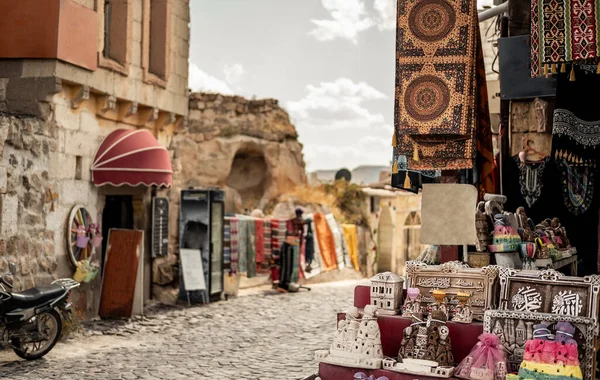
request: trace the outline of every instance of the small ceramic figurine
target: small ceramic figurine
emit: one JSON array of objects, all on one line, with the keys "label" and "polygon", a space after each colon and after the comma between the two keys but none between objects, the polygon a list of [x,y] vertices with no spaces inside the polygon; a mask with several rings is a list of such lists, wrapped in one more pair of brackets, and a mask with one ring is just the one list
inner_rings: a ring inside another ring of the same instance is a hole
[{"label": "small ceramic figurine", "polygon": [[472,294],[465,292],[458,291],[456,297],[459,301],[459,305],[456,306],[453,313],[452,321],[455,322],[464,323],[468,324],[472,323],[473,318],[473,314],[470,308],[469,300]]},{"label": "small ceramic figurine", "polygon": [[485,252],[490,241],[490,229],[487,217],[485,211],[485,202],[479,202],[476,213],[476,227],[477,239],[476,248],[478,252]]},{"label": "small ceramic figurine", "polygon": [[551,227],[553,231],[555,237],[555,241],[560,248],[566,248],[570,246],[570,243],[566,233],[566,229],[560,224],[560,219],[555,217],[551,221]]},{"label": "small ceramic figurine", "polygon": [[359,368],[368,368],[377,369],[381,368],[383,356],[379,326],[377,322],[376,312],[377,308],[371,304],[364,307],[364,316],[359,320],[359,313],[357,308],[351,306],[346,315],[346,320],[340,321],[331,346],[329,350],[321,350],[315,352],[315,359],[320,362],[352,367]]},{"label": "small ceramic figurine", "polygon": [[439,366],[451,367],[454,366],[454,361],[451,346],[451,341],[449,335],[449,330],[446,325],[447,317],[445,313],[440,310],[435,310],[428,316],[428,325],[427,329],[428,341],[427,353],[425,356],[425,360],[430,360],[438,363]]},{"label": "small ceramic figurine", "polygon": [[407,288],[407,298],[403,306],[402,311],[402,316],[410,318],[415,314],[419,314],[421,311],[421,299],[420,292],[418,288]]},{"label": "small ceramic figurine", "polygon": [[403,333],[403,337],[398,354],[398,361],[402,362],[403,359],[407,358],[411,358],[416,359],[415,354],[415,347],[417,340],[417,334],[419,333],[419,329],[423,329],[423,334],[427,333],[426,332],[426,322],[423,321],[423,315],[418,313],[414,313],[411,317],[412,323],[404,329]]},{"label": "small ceramic figurine", "polygon": [[446,297],[446,292],[438,289],[434,289],[432,293],[435,301],[431,303],[428,307],[428,312],[431,313],[437,310],[442,311],[446,315],[448,315],[448,300]]},{"label": "small ceramic figurine", "polygon": [[524,207],[519,207],[516,211],[516,218],[518,230],[521,234],[523,242],[533,241],[533,233],[529,225],[528,219]]}]

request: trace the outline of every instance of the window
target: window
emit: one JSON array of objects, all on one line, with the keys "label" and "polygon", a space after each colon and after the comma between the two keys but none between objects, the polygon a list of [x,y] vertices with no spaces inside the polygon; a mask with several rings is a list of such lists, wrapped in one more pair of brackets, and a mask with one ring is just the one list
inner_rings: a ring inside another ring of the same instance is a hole
[{"label": "window", "polygon": [[127,51],[128,7],[127,0],[105,0],[104,5],[104,42],[103,57],[114,60],[123,65],[127,63]]},{"label": "window", "polygon": [[149,28],[149,54],[148,71],[153,74],[164,80],[167,79],[168,34],[169,21],[169,15],[168,0],[150,0],[150,4],[149,19],[150,23]]},{"label": "window", "polygon": [[387,306],[388,308],[391,307],[391,302],[389,301],[387,301]]},{"label": "window", "polygon": [[129,50],[131,38],[131,21],[132,13],[131,0],[102,0],[97,2],[97,11],[101,16],[104,21],[103,36],[103,48],[101,54],[99,54],[99,65],[122,73],[127,74],[127,66],[129,63]]},{"label": "window", "polygon": [[77,180],[81,180],[82,178],[82,156],[76,156],[76,166],[75,179]]},{"label": "window", "polygon": [[377,213],[380,209],[379,205],[380,201],[378,197],[376,197],[372,196],[371,198],[370,196],[370,209],[371,213]]}]

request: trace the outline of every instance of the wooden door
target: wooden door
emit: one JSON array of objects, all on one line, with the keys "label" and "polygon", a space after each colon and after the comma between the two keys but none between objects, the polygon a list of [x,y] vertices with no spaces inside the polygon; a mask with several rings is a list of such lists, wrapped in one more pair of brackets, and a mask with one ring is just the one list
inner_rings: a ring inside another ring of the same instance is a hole
[{"label": "wooden door", "polygon": [[119,318],[128,318],[132,316],[133,304],[136,291],[136,285],[138,278],[138,270],[142,254],[143,231],[133,230],[111,229],[109,232],[108,238],[105,267],[103,280],[99,314],[100,317]]}]

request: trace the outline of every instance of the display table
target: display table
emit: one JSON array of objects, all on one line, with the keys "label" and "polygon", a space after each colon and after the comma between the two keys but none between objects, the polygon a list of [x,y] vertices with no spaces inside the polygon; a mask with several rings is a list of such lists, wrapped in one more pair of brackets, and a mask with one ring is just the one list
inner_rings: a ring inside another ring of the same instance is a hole
[{"label": "display table", "polygon": [[372,375],[376,378],[383,376],[387,377],[390,380],[440,380],[440,378],[423,376],[424,375],[416,375],[406,374],[385,370],[370,370],[346,367],[345,367],[323,363],[319,363],[319,377],[323,380],[342,380],[346,379],[350,380],[354,378],[354,374],[358,372],[363,372],[368,376]]},{"label": "display table", "polygon": [[563,258],[563,259],[552,262],[551,259],[539,259],[535,261],[536,267],[540,269],[549,267],[556,270],[569,266],[570,266],[570,276],[577,276],[578,267],[577,263],[578,255],[572,255],[571,257]]},{"label": "display table", "polygon": [[[462,324],[448,321],[454,359],[457,364],[468,355],[478,341],[478,337],[483,333],[483,325],[480,321],[469,324]],[[398,315],[392,316],[378,316],[378,324],[380,329],[383,354],[388,357],[397,358],[401,343],[404,329],[411,324],[411,320]],[[422,380],[435,379],[437,378],[418,375],[403,374],[385,370],[367,370],[320,363],[319,374],[322,380],[352,379],[355,373],[360,372],[377,377],[385,376],[392,380],[412,380],[416,378]],[[356,286],[354,293],[354,306],[362,310],[370,302],[370,286]],[[345,313],[338,313],[338,321],[345,318]]]}]

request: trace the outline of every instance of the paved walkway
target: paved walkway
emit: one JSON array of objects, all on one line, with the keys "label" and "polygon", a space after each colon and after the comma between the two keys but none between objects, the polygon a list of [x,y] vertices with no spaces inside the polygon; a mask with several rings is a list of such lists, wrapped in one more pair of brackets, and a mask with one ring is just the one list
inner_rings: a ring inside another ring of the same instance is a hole
[{"label": "paved walkway", "polygon": [[130,323],[98,322],[82,336],[57,345],[46,358],[33,362],[22,361],[9,351],[0,353],[0,379],[189,379],[300,379],[316,372],[317,364],[313,359],[314,350],[328,348],[334,332],[336,313],[352,305],[354,282],[313,285],[312,291],[293,294],[280,294],[262,291],[206,306],[163,311]]}]

